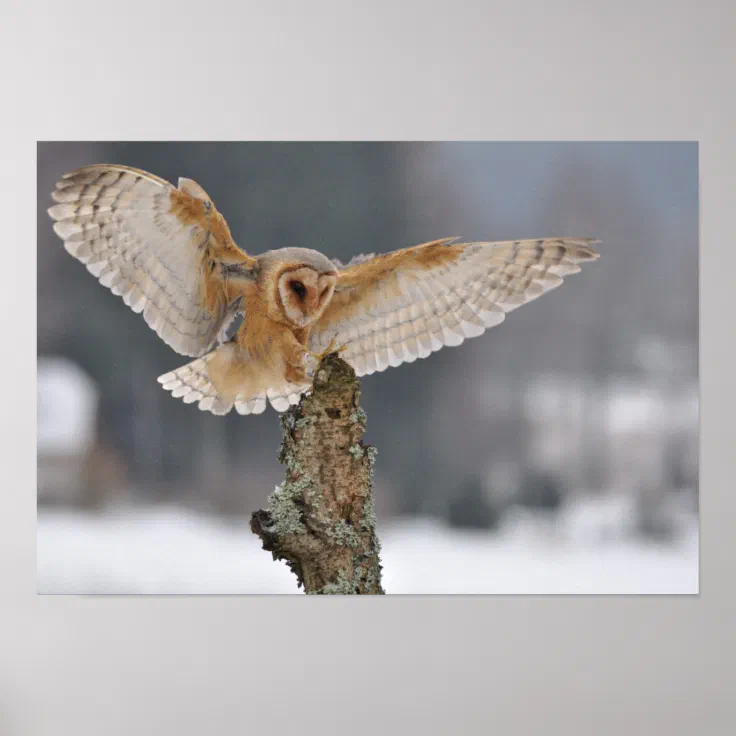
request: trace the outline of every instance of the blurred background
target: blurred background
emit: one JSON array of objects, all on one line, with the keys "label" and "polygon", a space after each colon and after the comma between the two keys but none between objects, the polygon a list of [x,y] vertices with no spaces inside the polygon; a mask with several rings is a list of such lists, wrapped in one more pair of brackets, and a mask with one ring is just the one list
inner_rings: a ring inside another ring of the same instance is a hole
[{"label": "blurred background", "polygon": [[55,182],[66,171],[92,163],[117,163],[142,168],[173,182],[185,175],[202,185],[226,218],[237,243],[251,253],[287,246],[315,248],[344,261],[361,252],[385,252],[449,235],[477,241],[563,236],[600,238],[601,259],[478,338],[362,380],[362,404],[369,417],[365,441],[379,448],[374,485],[387,593],[694,593],[698,592],[698,152],[694,143],[40,143],[38,149],[38,591],[49,593],[298,593],[293,575],[261,549],[247,522],[284,476],[277,459],[280,435],[278,415],[214,417],[163,392],[155,378],[187,361],[167,347],[147,325],[65,251],[46,212]]}]

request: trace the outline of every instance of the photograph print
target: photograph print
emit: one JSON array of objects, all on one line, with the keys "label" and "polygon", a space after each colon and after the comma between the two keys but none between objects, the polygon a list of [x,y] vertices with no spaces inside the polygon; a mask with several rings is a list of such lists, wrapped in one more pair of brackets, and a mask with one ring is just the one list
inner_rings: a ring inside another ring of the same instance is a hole
[{"label": "photograph print", "polygon": [[698,421],[698,145],[687,142],[38,142],[37,592],[51,594],[695,594],[699,591]]}]

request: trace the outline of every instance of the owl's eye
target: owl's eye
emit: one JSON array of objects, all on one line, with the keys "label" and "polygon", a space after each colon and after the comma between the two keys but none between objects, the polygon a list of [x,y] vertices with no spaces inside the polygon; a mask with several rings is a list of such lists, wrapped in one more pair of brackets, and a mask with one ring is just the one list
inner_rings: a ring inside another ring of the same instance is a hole
[{"label": "owl's eye", "polygon": [[306,294],[306,289],[303,283],[299,281],[291,281],[290,284],[291,289],[296,293],[300,300],[303,300]]}]

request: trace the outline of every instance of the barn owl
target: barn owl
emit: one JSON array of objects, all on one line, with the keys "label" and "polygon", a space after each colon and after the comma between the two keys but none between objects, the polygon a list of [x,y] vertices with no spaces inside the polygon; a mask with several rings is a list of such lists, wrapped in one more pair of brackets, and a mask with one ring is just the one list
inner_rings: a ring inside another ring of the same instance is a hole
[{"label": "barn owl", "polygon": [[[456,238],[441,239],[379,255],[360,256],[345,265],[314,250],[291,246],[251,256],[235,244],[225,219],[203,189],[191,179],[180,178],[176,186],[150,173],[124,166],[97,164],[66,173],[57,183],[49,213],[66,250],[136,313],[174,350],[195,360],[157,379],[174,396],[220,416],[234,408],[239,414],[260,414],[268,403],[282,412],[309,390],[316,365],[323,356],[335,350],[362,376],[423,358],[445,346],[456,346],[503,321],[507,313],[560,285],[564,276],[580,271],[579,263],[598,259],[593,239],[550,238],[497,242],[461,242]],[[237,319],[243,319],[238,329],[228,337]]]}]

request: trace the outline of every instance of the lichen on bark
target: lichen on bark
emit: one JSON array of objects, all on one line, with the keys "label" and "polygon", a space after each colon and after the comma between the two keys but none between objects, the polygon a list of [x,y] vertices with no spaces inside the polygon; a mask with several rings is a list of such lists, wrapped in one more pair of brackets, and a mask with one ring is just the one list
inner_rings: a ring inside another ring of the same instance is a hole
[{"label": "lichen on bark", "polygon": [[307,594],[382,594],[380,554],[372,492],[372,478],[377,449],[362,443],[367,417],[359,405],[360,385],[353,369],[335,354],[324,358],[317,369],[312,391],[282,415],[282,443],[278,459],[285,467],[285,479],[270,496],[267,508],[255,512],[251,519],[251,528],[262,540],[264,549],[271,552],[275,560],[284,560],[297,577],[298,584]]}]

